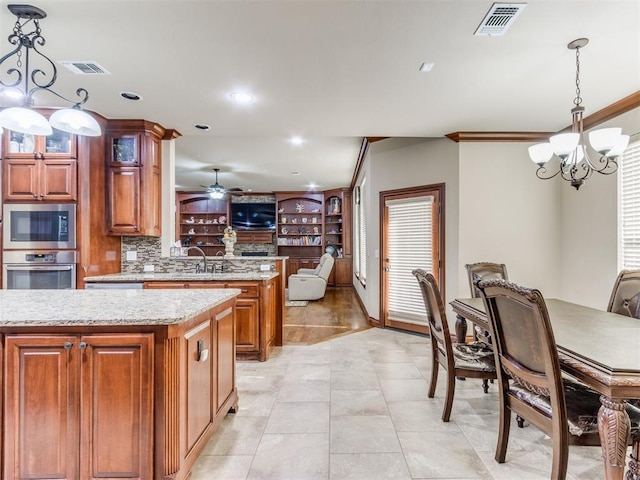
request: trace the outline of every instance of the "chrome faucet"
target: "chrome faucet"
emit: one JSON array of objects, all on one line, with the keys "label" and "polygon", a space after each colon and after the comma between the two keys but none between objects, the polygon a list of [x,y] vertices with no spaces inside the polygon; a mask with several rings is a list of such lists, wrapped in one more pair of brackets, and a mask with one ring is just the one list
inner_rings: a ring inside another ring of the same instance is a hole
[{"label": "chrome faucet", "polygon": [[[207,273],[207,261],[205,252],[199,247],[195,246],[188,246],[186,250],[187,252],[193,249],[197,251],[201,254],[203,261],[203,267],[202,271],[203,273]],[[200,263],[196,264],[196,273],[200,273]]]}]

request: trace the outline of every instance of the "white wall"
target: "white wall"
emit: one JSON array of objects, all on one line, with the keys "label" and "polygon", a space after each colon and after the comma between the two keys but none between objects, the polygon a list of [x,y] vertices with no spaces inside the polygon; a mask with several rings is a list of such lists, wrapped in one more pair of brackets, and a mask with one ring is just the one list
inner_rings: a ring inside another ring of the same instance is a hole
[{"label": "white wall", "polygon": [[[563,299],[601,309],[606,309],[612,288],[619,270],[618,253],[618,219],[617,214],[618,174],[606,176],[594,174],[577,191],[564,181],[561,191],[561,231],[562,243],[560,248],[562,261],[561,268],[562,289],[560,295]],[[624,134],[634,134],[640,132],[640,109],[636,109],[595,128],[600,128],[616,126],[622,128]]]},{"label": "white wall", "polygon": [[544,181],[536,177],[536,166],[528,157],[527,144],[519,143],[462,142],[460,146],[460,230],[458,250],[458,296],[470,296],[465,264],[486,261],[506,264],[509,280],[525,286],[540,289],[545,297],[557,297],[560,292],[560,248],[561,242],[558,213],[560,205],[559,181],[555,179]]},{"label": "white wall", "polygon": [[364,289],[356,279],[355,286],[370,316],[380,320],[380,259],[375,257],[375,252],[380,250],[380,215],[379,192],[416,186],[445,183],[445,262],[447,267],[445,281],[445,295],[449,298],[449,292],[455,292],[458,280],[457,276],[458,210],[458,161],[457,144],[447,139],[411,138],[394,138],[372,143],[360,175],[367,175],[367,196],[364,200],[368,206],[367,225],[367,285]]}]

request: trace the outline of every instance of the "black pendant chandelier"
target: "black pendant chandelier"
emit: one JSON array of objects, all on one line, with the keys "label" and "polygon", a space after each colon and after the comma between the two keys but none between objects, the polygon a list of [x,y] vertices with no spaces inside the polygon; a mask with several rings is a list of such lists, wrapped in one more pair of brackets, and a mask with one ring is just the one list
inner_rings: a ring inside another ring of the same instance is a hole
[{"label": "black pendant chandelier", "polygon": [[[89,114],[81,110],[81,106],[85,104],[89,97],[87,90],[80,88],[76,89],[77,101],[70,100],[52,89],[57,79],[57,69],[53,61],[39,50],[46,42],[41,30],[39,21],[46,17],[46,13],[39,8],[29,5],[8,5],[8,9],[17,17],[12,33],[8,38],[10,44],[14,46],[12,51],[0,58],[0,69],[6,70],[4,77],[0,77],[0,92],[1,96],[20,100],[21,106],[4,108],[0,113],[0,126],[18,132],[36,135],[50,135],[53,128],[74,134],[88,136],[98,136],[102,134],[98,122]],[[41,91],[46,91],[71,104],[71,108],[57,109],[48,120],[34,109],[34,95]],[[33,26],[33,30],[29,32],[24,31],[29,26]],[[31,70],[33,61],[39,64]]]},{"label": "black pendant chandelier", "polygon": [[[549,142],[534,145],[529,148],[529,155],[532,161],[538,165],[536,175],[541,179],[550,179],[559,175],[577,189],[595,172],[606,175],[614,174],[617,170],[617,157],[622,154],[629,144],[629,135],[621,135],[621,128],[606,128],[593,131],[589,133],[589,141],[591,146],[599,155],[598,160],[592,160],[589,156],[585,139],[583,123],[584,109],[581,105],[582,101],[580,87],[580,49],[588,44],[588,38],[580,38],[569,43],[567,47],[576,51],[576,96],[573,102],[575,106],[571,109],[572,119],[571,133],[563,133],[550,137]],[[547,163],[555,154],[559,159],[559,167],[557,171],[547,170]]]}]

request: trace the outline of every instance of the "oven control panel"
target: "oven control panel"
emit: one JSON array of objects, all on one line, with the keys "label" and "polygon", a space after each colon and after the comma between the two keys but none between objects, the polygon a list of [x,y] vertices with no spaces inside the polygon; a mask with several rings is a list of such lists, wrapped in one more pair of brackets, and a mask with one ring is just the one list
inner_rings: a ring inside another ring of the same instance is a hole
[{"label": "oven control panel", "polygon": [[50,263],[56,263],[56,253],[53,252],[49,253],[31,253],[25,254],[25,262]]}]

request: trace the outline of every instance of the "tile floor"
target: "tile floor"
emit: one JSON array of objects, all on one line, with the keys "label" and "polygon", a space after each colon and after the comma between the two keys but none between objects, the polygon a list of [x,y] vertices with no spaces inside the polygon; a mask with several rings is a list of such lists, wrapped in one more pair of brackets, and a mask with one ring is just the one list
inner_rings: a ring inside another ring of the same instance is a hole
[{"label": "tile floor", "polygon": [[[240,407],[238,414],[228,414],[194,466],[191,480],[328,480],[455,479],[462,480],[540,480],[550,478],[551,442],[532,425],[519,430],[513,421],[506,464],[498,464],[493,460],[498,423],[496,386],[484,395],[479,380],[457,381],[451,421],[445,424],[440,420],[444,388],[441,380],[434,400],[427,397],[428,381],[431,365],[426,338],[394,331],[372,328],[311,346],[283,346],[266,362],[240,362],[236,365]],[[599,447],[570,447],[569,480],[598,480],[604,478]]]}]

